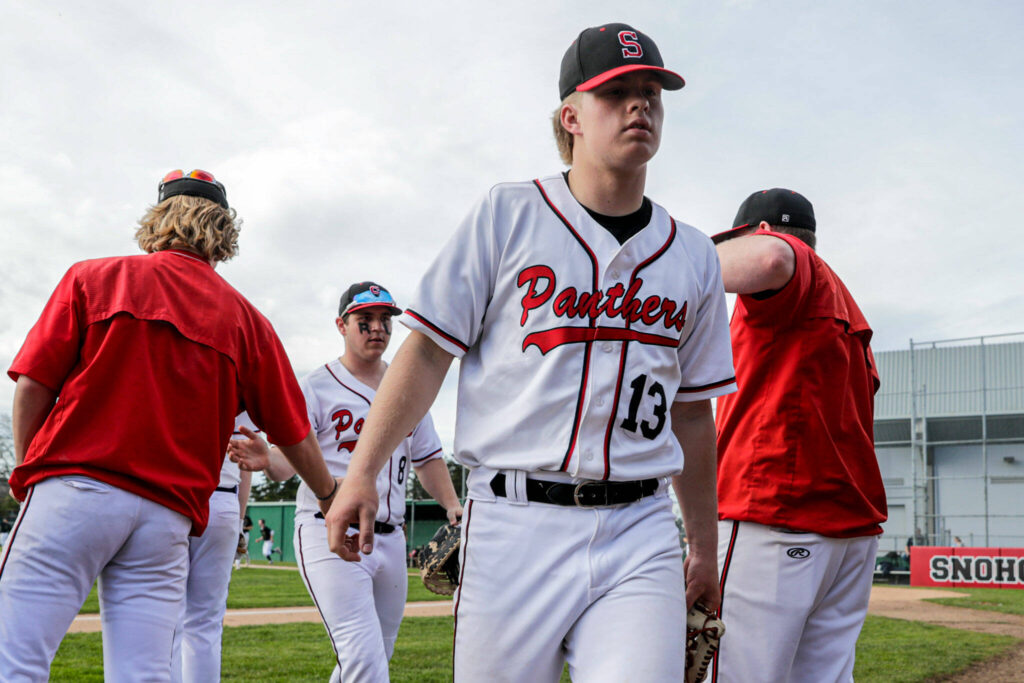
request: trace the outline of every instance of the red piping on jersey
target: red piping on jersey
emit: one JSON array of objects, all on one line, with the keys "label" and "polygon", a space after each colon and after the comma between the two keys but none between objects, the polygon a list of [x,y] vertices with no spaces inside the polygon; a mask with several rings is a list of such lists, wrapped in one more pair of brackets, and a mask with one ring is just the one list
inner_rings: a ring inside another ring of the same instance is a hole
[{"label": "red piping on jersey", "polygon": [[[302,545],[302,529],[303,525],[300,524],[297,530],[297,534],[299,541],[298,545],[299,557],[299,562],[307,588],[321,617],[322,623],[327,624],[327,621],[323,613],[313,588],[312,584],[309,580],[304,561],[304,555]],[[340,660],[338,652],[338,648],[331,633],[330,628],[327,628],[328,634],[340,668]]]},{"label": "red piping on jersey", "polygon": [[414,458],[410,461],[414,463],[421,462],[430,458],[436,454],[442,452],[443,449],[440,448],[420,458]]},{"label": "red piping on jersey", "polygon": [[[578,437],[586,393],[589,371],[590,357],[592,349],[592,341],[586,339],[584,361],[577,403],[569,445],[560,468],[561,471],[567,471],[570,460]],[[599,270],[597,257],[571,224],[550,199],[539,180],[535,179],[534,182],[544,201],[566,227],[588,255],[592,263],[593,281],[592,291],[599,291]],[[588,324],[591,328],[596,327],[596,320],[591,318]]]},{"label": "red piping on jersey", "polygon": [[35,486],[32,486],[28,491],[24,503],[22,504],[20,512],[3,548],[3,555],[0,559],[0,578],[2,578],[3,570],[21,524],[26,514],[34,492]]},{"label": "red piping on jersey", "polygon": [[393,463],[394,461],[393,456],[389,460],[389,478],[388,493],[386,498],[387,502],[387,523],[391,523],[391,508],[390,501],[393,483]]},{"label": "red piping on jersey", "polygon": [[[720,588],[721,600],[719,610],[719,616],[724,615],[725,592],[726,583],[728,572],[735,547],[738,534],[739,525],[739,521],[733,521],[728,545],[721,571]],[[718,665],[718,652],[716,652],[712,660],[710,682],[717,683]]]},{"label": "red piping on jersey", "polygon": [[[619,369],[614,396],[614,401],[611,407],[612,411],[606,430],[606,434],[604,444],[604,472],[602,480],[607,480],[610,475],[610,442],[613,428],[617,418],[617,410],[621,395],[621,390],[625,367],[628,347],[628,343],[623,343],[620,353],[620,358]],[[627,326],[629,322],[627,319]]]},{"label": "red piping on jersey", "polygon": [[455,645],[457,633],[458,621],[458,613],[464,582],[464,576],[468,555],[469,530],[473,500],[469,500],[466,505],[463,520],[464,526],[462,536],[461,561],[458,590],[453,613],[453,652],[452,659],[454,671],[455,653]]},{"label": "red piping on jersey", "polygon": [[724,380],[704,385],[693,387],[681,388],[677,390],[677,393],[694,393],[727,385],[731,383],[735,382],[735,377],[731,377],[731,378]]},{"label": "red piping on jersey", "polygon": [[468,351],[469,346],[446,332],[422,316],[411,309],[407,308],[405,311],[406,314],[418,321],[433,331],[437,334],[458,347],[464,352]]},{"label": "red piping on jersey", "polygon": [[[657,335],[636,332],[628,329],[631,324],[628,316],[623,316],[626,327],[623,333],[635,335],[631,338],[624,338],[626,343],[622,344],[619,367],[611,414],[606,429],[606,434],[604,442],[604,472],[601,480],[607,480],[610,475],[610,441],[617,415],[626,363],[628,341],[633,340],[645,343],[667,346],[677,346],[679,342],[677,338],[661,337]],[[670,231],[666,242],[650,256],[636,266],[630,277],[628,290],[632,288],[638,277],[640,271],[662,256],[673,242],[676,234],[675,220],[670,216]],[[683,302],[684,310],[687,302]],[[651,338],[659,340],[653,342]]]},{"label": "red piping on jersey", "polygon": [[343,387],[364,400],[368,405],[372,404],[371,400],[362,394],[350,387],[341,380],[330,368],[329,364],[325,364],[324,367],[333,378]]}]

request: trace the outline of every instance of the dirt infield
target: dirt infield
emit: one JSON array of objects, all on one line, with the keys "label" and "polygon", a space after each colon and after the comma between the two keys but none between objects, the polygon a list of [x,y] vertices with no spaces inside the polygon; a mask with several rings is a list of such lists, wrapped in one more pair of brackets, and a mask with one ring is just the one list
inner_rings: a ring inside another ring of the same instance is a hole
[{"label": "dirt infield", "polygon": [[996,612],[940,605],[922,601],[928,598],[958,598],[966,595],[945,590],[917,589],[889,586],[874,586],[872,591],[868,612],[873,615],[922,622],[940,626],[993,634],[1012,636],[1022,641],[1006,655],[977,665],[963,673],[943,680],[953,683],[967,683],[973,681],[984,681],[988,683],[1010,683],[1024,681],[1024,616],[1005,614]]}]

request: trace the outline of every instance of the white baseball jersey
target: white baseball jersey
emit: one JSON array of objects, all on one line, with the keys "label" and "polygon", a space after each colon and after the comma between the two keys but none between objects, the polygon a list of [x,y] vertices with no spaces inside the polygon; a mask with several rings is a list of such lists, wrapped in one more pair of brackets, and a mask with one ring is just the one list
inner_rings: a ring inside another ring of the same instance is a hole
[{"label": "white baseball jersey", "polygon": [[678,223],[655,203],[650,224],[622,245],[575,200],[561,174],[532,182],[498,184],[478,203],[424,275],[415,300],[400,320],[461,359],[455,456],[468,467],[561,472],[588,480],[631,480],[673,475],[683,470],[683,453],[669,426],[671,401],[693,401],[712,398],[735,390],[726,305],[718,258],[710,239],[693,227]]},{"label": "white baseball jersey", "polygon": [[[346,477],[348,465],[370,406],[376,392],[350,374],[339,359],[335,359],[313,371],[299,381],[305,397],[308,414],[330,473],[336,477]],[[421,465],[442,455],[442,445],[428,413],[394,452],[377,477],[377,489],[380,496],[377,521],[399,526],[404,523],[405,505],[405,485],[411,467]],[[318,501],[304,481],[297,491],[296,516],[319,513]]]},{"label": "white baseball jersey", "polygon": [[[218,485],[219,488],[231,488],[240,485],[241,478],[239,465],[231,461],[229,457],[225,457],[220,474],[220,479]],[[245,410],[235,418],[235,425],[231,439],[238,439],[245,438],[238,429],[243,426],[258,434],[262,432],[253,422]]]}]

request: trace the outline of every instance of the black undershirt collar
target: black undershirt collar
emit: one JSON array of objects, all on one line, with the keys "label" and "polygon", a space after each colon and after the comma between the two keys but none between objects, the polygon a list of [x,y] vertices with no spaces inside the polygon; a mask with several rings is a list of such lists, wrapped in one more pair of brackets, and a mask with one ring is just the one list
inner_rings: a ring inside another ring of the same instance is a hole
[{"label": "black undershirt collar", "polygon": [[[653,213],[652,202],[645,196],[639,209],[631,214],[620,216],[609,216],[596,212],[581,204],[591,217],[611,234],[617,240],[619,244],[623,244],[649,224]],[[562,174],[568,186],[568,170]]]}]

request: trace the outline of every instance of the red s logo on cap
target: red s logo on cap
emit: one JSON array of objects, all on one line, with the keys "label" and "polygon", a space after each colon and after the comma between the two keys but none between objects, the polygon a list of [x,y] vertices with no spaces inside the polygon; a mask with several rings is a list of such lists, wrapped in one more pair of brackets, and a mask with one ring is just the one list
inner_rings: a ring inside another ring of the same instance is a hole
[{"label": "red s logo on cap", "polygon": [[618,35],[618,40],[623,47],[622,52],[623,58],[639,58],[643,56],[643,50],[634,31],[621,31]]}]

